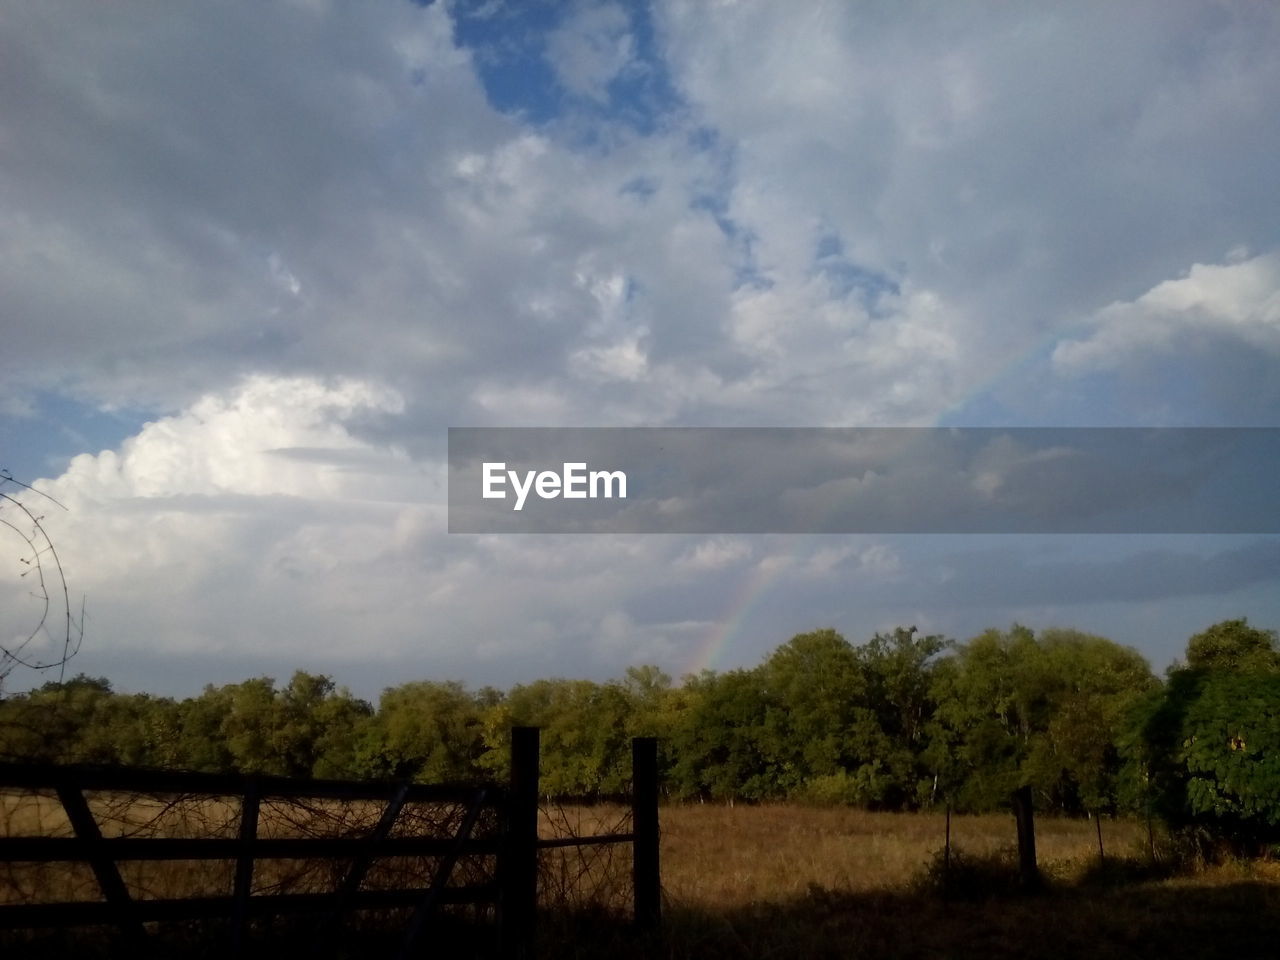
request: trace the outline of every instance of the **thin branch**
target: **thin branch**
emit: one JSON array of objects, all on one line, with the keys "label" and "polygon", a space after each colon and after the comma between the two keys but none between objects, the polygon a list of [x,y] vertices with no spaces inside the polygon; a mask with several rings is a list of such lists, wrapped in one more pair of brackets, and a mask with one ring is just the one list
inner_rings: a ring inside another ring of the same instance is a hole
[{"label": "thin branch", "polygon": [[[43,524],[44,517],[36,515],[19,498],[0,490],[0,509],[17,509],[21,515],[16,522],[0,516],[0,524],[17,534],[28,548],[17,560],[28,568],[18,575],[22,580],[34,571],[34,588],[31,593],[40,606],[39,615],[33,628],[19,641],[8,645],[0,644],[0,691],[5,679],[18,667],[41,671],[58,668],[60,684],[65,678],[66,663],[78,653],[83,639],[84,603],[82,597],[80,621],[73,618],[70,594],[63,567],[56,549]],[[50,635],[48,628],[54,597],[60,589],[62,602],[61,655],[54,659],[35,658],[24,655],[24,651],[40,634]],[[15,478],[6,470],[0,470],[0,488],[9,483],[44,498],[64,510],[69,509],[55,498]],[[56,582],[52,581],[46,571],[56,574]]]}]

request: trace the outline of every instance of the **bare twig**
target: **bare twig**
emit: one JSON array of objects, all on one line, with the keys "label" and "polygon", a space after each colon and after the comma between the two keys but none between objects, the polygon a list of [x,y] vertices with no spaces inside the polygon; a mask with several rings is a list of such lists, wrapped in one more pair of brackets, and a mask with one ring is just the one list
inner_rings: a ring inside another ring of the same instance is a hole
[{"label": "bare twig", "polygon": [[[73,616],[70,594],[63,567],[56,549],[43,524],[44,517],[35,513],[18,497],[3,490],[9,485],[43,498],[64,511],[67,507],[54,498],[15,478],[6,470],[0,470],[0,525],[14,532],[24,544],[17,561],[23,568],[18,577],[30,584],[30,593],[39,609],[35,624],[30,630],[20,631],[15,641],[0,636],[0,694],[7,677],[18,667],[39,671],[58,670],[59,683],[64,680],[66,665],[79,651],[83,638],[84,608],[82,599],[79,620]],[[54,638],[54,630],[61,643],[61,654],[51,657],[32,656],[27,650],[41,635]],[[58,625],[51,630],[51,619],[56,603],[59,611],[53,618]],[[12,519],[3,515],[6,510],[17,516]]]}]

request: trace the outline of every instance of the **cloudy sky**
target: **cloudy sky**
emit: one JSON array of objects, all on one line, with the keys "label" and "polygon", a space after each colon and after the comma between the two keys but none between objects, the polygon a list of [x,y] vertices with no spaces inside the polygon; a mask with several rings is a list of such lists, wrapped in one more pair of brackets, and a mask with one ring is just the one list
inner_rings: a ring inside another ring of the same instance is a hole
[{"label": "cloudy sky", "polygon": [[[119,689],[181,694],[254,675],[323,670],[367,697],[389,684],[425,677],[504,685],[545,675],[614,677],[630,663],[656,663],[673,674],[750,664],[798,631],[832,625],[856,641],[901,623],[963,639],[990,625],[1077,626],[1138,647],[1161,669],[1198,629],[1229,616],[1280,627],[1280,536],[901,536],[448,535],[444,452],[448,426],[1280,426],[1280,5],[1247,2],[997,3],[555,2],[86,2],[0,0],[0,465],[66,505],[38,501],[75,596],[86,597],[85,642],[75,669],[111,677]],[[0,538],[0,643],[24,636],[37,609],[20,574],[23,543]]]}]

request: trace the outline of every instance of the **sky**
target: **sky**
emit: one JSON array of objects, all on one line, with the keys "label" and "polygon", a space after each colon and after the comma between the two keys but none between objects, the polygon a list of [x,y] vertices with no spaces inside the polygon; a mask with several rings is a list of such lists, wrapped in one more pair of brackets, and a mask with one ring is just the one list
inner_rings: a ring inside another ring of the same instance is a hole
[{"label": "sky", "polygon": [[[501,686],[548,676],[608,678],[649,662],[674,675],[752,665],[797,632],[832,626],[856,643],[901,624],[963,640],[991,626],[1078,627],[1135,647],[1163,670],[1196,631],[1227,617],[1280,628],[1280,538],[1273,535],[449,535],[445,454],[448,427],[1280,426],[1280,5],[1182,0],[1047,5],[659,0],[652,2],[226,0],[217,4],[0,0],[0,467],[58,501],[22,494],[54,541],[76,606],[84,599],[84,644],[71,669],[110,677],[117,689],[189,696],[205,685],[311,669],[373,699],[384,686],[427,677]],[[19,531],[0,528],[0,644],[19,642],[39,619]],[[19,669],[5,682],[11,691],[49,678]],[[60,650],[58,636],[39,634],[27,653]]]}]

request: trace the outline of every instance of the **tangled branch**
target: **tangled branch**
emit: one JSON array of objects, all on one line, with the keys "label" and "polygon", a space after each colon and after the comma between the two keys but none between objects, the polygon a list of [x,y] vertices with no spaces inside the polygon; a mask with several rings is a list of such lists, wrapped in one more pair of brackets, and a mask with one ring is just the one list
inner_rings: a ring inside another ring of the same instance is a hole
[{"label": "tangled branch", "polygon": [[[79,651],[83,637],[84,606],[82,598],[79,618],[74,617],[68,585],[58,553],[43,524],[43,515],[35,513],[19,498],[22,490],[48,501],[63,510],[68,509],[52,497],[16,479],[6,470],[0,470],[0,524],[18,536],[24,545],[18,558],[21,579],[40,610],[32,629],[21,631],[13,638],[0,635],[0,693],[8,676],[19,667],[43,672],[57,669],[59,682],[64,679],[66,665]],[[35,642],[41,637],[48,638],[52,649],[62,646],[59,654],[41,657],[36,651],[43,645]],[[18,495],[5,491],[7,486],[13,486]]]}]

